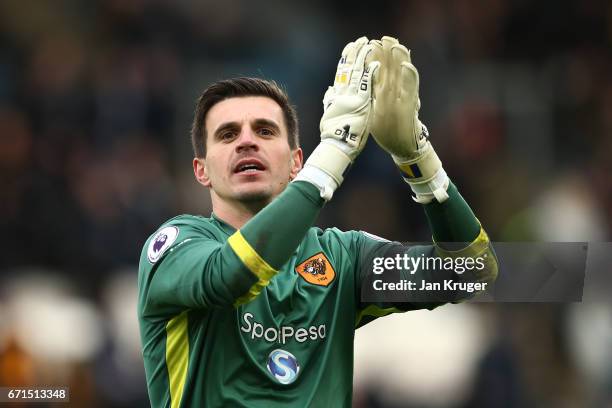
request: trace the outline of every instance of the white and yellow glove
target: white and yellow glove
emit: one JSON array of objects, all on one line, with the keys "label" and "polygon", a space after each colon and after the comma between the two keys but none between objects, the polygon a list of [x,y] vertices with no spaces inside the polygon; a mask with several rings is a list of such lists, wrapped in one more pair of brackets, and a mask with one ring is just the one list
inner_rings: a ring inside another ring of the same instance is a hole
[{"label": "white and yellow glove", "polygon": [[322,198],[329,200],[342,182],[346,171],[364,147],[370,132],[370,124],[372,116],[372,79],[380,64],[376,61],[370,61],[366,66],[366,57],[372,48],[365,36],[347,44],[344,49],[338,65],[333,86],[329,87],[323,98],[324,112],[320,122],[321,141],[310,156],[294,181],[302,180],[310,182],[320,189]]},{"label": "white and yellow glove", "polygon": [[374,81],[373,90],[373,116],[371,130],[372,135],[380,146],[389,153],[401,171],[405,181],[410,185],[416,196],[415,201],[426,204],[434,200],[442,202],[448,199],[447,191],[449,180],[435,151],[430,143],[427,128],[419,121],[418,112],[420,108],[419,92],[419,75],[410,58],[410,52],[394,38],[385,36],[380,40],[370,40],[371,50],[366,61],[379,61],[381,66]]}]

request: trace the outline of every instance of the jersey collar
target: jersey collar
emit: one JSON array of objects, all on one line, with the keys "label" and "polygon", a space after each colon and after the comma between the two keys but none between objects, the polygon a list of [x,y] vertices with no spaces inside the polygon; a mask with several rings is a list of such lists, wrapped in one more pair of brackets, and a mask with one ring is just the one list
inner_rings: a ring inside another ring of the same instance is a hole
[{"label": "jersey collar", "polygon": [[211,212],[211,219],[218,224],[219,228],[220,228],[229,235],[232,235],[236,230],[236,229],[221,219],[213,212],[212,214]]}]

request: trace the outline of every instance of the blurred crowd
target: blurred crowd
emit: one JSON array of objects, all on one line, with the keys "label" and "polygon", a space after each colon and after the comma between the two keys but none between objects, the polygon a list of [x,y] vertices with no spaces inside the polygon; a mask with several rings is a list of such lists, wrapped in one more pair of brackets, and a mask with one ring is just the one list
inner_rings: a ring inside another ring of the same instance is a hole
[{"label": "blurred crowd", "polygon": [[[1,180],[0,233],[0,385],[57,384],[70,385],[74,406],[136,407],[148,405],[135,316],[136,270],[143,242],[164,220],[181,213],[211,214],[209,194],[193,180],[189,136],[194,104],[200,92],[213,80],[242,75],[266,77],[284,85],[300,114],[301,142],[307,156],[317,144],[322,95],[332,79],[342,45],[364,34],[372,39],[391,34],[412,50],[412,59],[420,74],[421,116],[448,174],[466,198],[494,241],[608,241],[612,232],[612,5],[605,0],[545,1],[472,0],[291,2],[276,0],[175,1],[167,0],[30,1],[4,0],[0,4],[0,176]],[[397,339],[418,331],[423,350],[442,335],[457,341],[441,343],[427,359],[419,352],[409,362],[417,372],[386,376],[366,356],[383,352],[357,346],[355,402],[356,407],[612,407],[612,304],[588,305],[464,305],[419,317],[392,320]],[[387,155],[370,142],[337,195],[322,212],[318,225],[362,230],[400,241],[428,240],[427,222]],[[357,344],[370,344],[373,329],[386,341],[394,337],[379,330],[376,322],[358,331]],[[452,344],[467,347],[463,358],[438,358]]]}]

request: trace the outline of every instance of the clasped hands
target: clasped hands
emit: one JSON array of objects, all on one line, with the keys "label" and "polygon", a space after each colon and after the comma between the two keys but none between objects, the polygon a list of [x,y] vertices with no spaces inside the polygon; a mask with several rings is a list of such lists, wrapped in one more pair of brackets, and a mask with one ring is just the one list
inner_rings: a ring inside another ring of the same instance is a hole
[{"label": "clasped hands", "polygon": [[313,182],[321,189],[321,196],[328,200],[342,182],[346,171],[364,148],[370,134],[382,149],[388,152],[415,194],[415,201],[425,204],[433,201],[444,202],[448,197],[447,191],[449,180],[435,151],[430,143],[427,128],[419,119],[419,75],[411,60],[410,51],[394,38],[386,36],[379,40],[372,40],[362,37],[344,47],[337,68],[333,85],[329,87],[323,98],[324,112],[320,122],[321,142],[305,164],[306,173],[300,178]]}]

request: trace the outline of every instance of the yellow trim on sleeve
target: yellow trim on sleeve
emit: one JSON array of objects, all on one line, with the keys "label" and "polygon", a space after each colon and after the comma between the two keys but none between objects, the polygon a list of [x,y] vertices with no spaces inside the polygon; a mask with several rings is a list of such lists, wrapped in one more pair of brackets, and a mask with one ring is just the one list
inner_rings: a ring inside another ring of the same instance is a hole
[{"label": "yellow trim on sleeve", "polygon": [[489,238],[484,229],[481,226],[479,234],[467,247],[456,251],[452,251],[446,250],[442,248],[434,241],[436,253],[441,257],[448,257],[452,258],[461,257],[476,257],[484,253],[489,247]]},{"label": "yellow trim on sleeve", "polygon": [[[487,234],[481,225],[480,233],[472,243],[467,247],[457,251],[451,251],[445,250],[436,244],[435,249],[439,257],[444,258],[455,258],[459,257],[472,258],[483,258],[484,267],[481,271],[475,270],[473,271],[476,282],[485,282],[490,284],[494,283],[498,276],[499,268],[497,258],[494,252]],[[456,303],[468,300],[468,298],[465,298]],[[482,292],[475,292],[474,295],[481,293]]]},{"label": "yellow trim on sleeve", "polygon": [[238,230],[228,238],[228,242],[233,250],[246,267],[261,280],[268,280],[278,272],[268,264],[252,247],[246,240],[239,230]]},{"label": "yellow trim on sleeve", "polygon": [[234,306],[236,307],[249,302],[259,295],[264,288],[269,284],[269,280],[261,280],[261,279],[253,285],[246,294],[240,297],[235,301]]},{"label": "yellow trim on sleeve", "polygon": [[355,327],[357,327],[361,321],[364,316],[382,317],[394,313],[400,313],[403,311],[395,307],[387,308],[382,308],[376,305],[371,304],[365,308],[359,311],[359,313],[356,318]]},{"label": "yellow trim on sleeve", "polygon": [[229,245],[241,261],[253,274],[259,278],[257,282],[252,286],[246,294],[237,299],[234,305],[237,306],[248,302],[255,298],[262,291],[264,287],[268,285],[270,280],[278,272],[274,268],[267,263],[254,249],[246,240],[239,230],[228,238]]},{"label": "yellow trim on sleeve", "polygon": [[168,322],[166,326],[166,363],[168,370],[170,394],[171,408],[178,408],[180,405],[187,376],[188,371],[189,351],[188,324],[187,310]]}]

